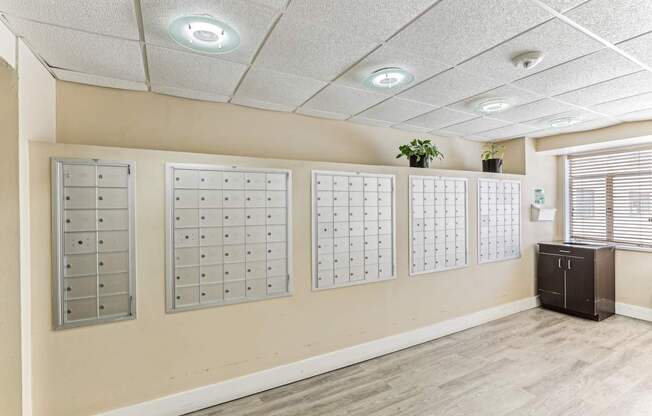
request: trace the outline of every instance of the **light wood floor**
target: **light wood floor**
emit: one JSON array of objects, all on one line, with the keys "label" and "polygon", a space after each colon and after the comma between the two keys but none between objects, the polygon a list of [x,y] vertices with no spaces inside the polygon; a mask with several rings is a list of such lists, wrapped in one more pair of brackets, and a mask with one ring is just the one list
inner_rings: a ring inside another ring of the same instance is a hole
[{"label": "light wood floor", "polygon": [[392,354],[198,412],[194,416],[435,416],[443,415],[552,416],[652,416],[652,323],[616,316],[599,323],[572,317],[541,309],[534,309]]}]

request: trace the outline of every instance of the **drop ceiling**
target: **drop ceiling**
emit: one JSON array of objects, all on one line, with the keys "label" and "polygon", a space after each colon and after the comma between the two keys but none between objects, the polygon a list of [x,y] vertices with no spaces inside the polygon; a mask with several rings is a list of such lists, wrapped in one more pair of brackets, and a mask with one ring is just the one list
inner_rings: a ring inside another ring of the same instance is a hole
[{"label": "drop ceiling", "polygon": [[[417,132],[483,141],[492,141],[524,136],[536,137],[595,128],[652,118],[652,0],[381,0],[65,0],[0,0],[0,11],[6,24],[29,45],[57,79],[120,89],[141,90],[199,100],[214,101]],[[203,55],[181,47],[169,38],[167,27],[175,18],[193,14],[208,14],[233,26],[241,36],[239,49],[224,55]],[[372,91],[364,88],[363,81],[371,72],[384,67],[402,67],[415,77],[412,83],[394,90]],[[497,97],[508,97],[514,107],[489,116],[478,113],[474,102]],[[529,70],[514,68],[511,58],[530,49],[544,52],[543,62]],[[551,128],[551,121],[572,116],[578,123],[564,127]]]}]

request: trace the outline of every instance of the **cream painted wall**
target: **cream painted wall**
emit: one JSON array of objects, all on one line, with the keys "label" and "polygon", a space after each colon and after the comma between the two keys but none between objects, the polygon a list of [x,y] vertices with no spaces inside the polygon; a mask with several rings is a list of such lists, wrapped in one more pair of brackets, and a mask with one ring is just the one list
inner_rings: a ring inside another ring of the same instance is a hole
[{"label": "cream painted wall", "polygon": [[[367,126],[341,121],[320,119],[306,116],[261,110],[227,104],[203,102],[144,92],[124,91],[58,81],[57,86],[57,142],[220,154],[291,159],[406,166],[405,159],[394,159],[398,146],[412,138],[426,136],[420,133],[408,133],[393,129]],[[480,170],[481,144],[456,138],[433,138],[447,157],[443,161],[434,163],[436,167],[472,170]]]},{"label": "cream painted wall", "polygon": [[[475,311],[534,295],[534,243],[554,238],[554,228],[551,224],[529,223],[523,206],[523,255],[521,259],[477,266],[476,261],[476,178],[483,173],[428,170],[427,174],[462,175],[470,178],[470,266],[463,269],[425,275],[419,278],[408,278],[407,236],[408,218],[407,189],[408,173],[424,173],[410,168],[250,158],[78,145],[31,143],[32,243],[34,414],[38,416],[83,416],[201,386],[416,328]],[[164,165],[166,161],[286,168],[293,170],[294,293],[292,297],[169,315],[165,314],[164,261]],[[136,212],[137,232],[138,320],[55,332],[51,325],[50,198],[50,156],[133,160],[136,164]],[[312,168],[392,173],[397,175],[397,246],[398,280],[317,292],[310,290],[310,172]],[[543,173],[556,166],[555,157],[536,158],[536,165]],[[541,180],[518,177],[524,181],[524,196]]]},{"label": "cream painted wall", "polygon": [[54,142],[56,135],[56,81],[31,51],[22,39],[18,39],[18,71],[19,85],[18,89],[19,99],[19,134],[22,141],[37,141]]},{"label": "cream painted wall", "polygon": [[21,353],[19,249],[19,221],[18,134],[18,85],[16,73],[10,66],[0,66],[0,124],[2,133],[0,137],[2,151],[0,155],[0,193],[2,200],[0,207],[0,250],[3,254],[0,264],[0,414],[4,416],[17,416],[21,414]]},{"label": "cream painted wall", "polygon": [[652,143],[652,120],[645,121],[629,122],[594,130],[556,135],[537,139],[536,144],[537,151],[561,154],[565,154],[574,152],[594,150],[615,147],[635,145],[647,143]]},{"label": "cream painted wall", "polygon": [[526,141],[522,138],[509,140],[500,142],[505,148],[503,160],[504,165],[503,168],[504,173],[519,174],[526,174],[526,164],[525,145]]}]

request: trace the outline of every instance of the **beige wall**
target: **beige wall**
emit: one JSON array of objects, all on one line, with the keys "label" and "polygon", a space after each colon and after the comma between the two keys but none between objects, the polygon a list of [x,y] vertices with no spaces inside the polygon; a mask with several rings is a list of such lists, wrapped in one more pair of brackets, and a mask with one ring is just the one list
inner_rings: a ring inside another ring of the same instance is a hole
[{"label": "beige wall", "polygon": [[[205,385],[424,326],[447,319],[534,295],[534,242],[553,238],[554,230],[550,224],[529,223],[523,206],[523,255],[521,259],[478,266],[476,262],[476,178],[480,173],[429,170],[429,174],[459,174],[470,178],[470,267],[409,279],[407,254],[408,234],[407,174],[424,172],[407,168],[248,158],[74,145],[33,143],[31,147],[32,241],[34,415],[69,416],[86,415]],[[293,189],[294,293],[293,297],[169,315],[165,315],[164,262],[164,163],[170,161],[284,168],[292,169]],[[138,320],[55,332],[51,329],[50,212],[50,181],[49,160],[51,156],[79,157],[134,161],[136,165],[136,214],[137,232]],[[312,293],[310,286],[310,172],[312,168],[392,173],[397,175],[397,280]],[[555,164],[555,158],[549,158],[539,165],[544,171]],[[524,194],[529,194],[534,182],[524,179]]]},{"label": "beige wall", "polygon": [[634,145],[652,142],[652,120],[646,121],[629,122],[598,129],[586,131],[556,135],[537,139],[536,144],[537,151],[564,154],[581,151],[587,151],[607,148]]},{"label": "beige wall", "polygon": [[[413,278],[408,277],[408,221],[407,188],[408,174],[425,172],[403,167],[407,162],[394,160],[396,146],[414,135],[391,130],[250,109],[222,104],[202,103],[151,94],[109,90],[59,82],[58,87],[57,144],[31,143],[32,242],[34,414],[38,416],[84,416],[186,390],[365,342],[534,295],[534,243],[555,237],[555,224],[529,223],[528,198],[535,186],[556,186],[556,177],[548,175],[549,169],[556,169],[557,159],[531,154],[534,177],[512,176],[523,181],[523,258],[480,266],[476,265],[476,177],[483,174],[476,172],[428,170],[427,174],[462,175],[470,178],[469,247],[470,267]],[[253,166],[292,169],[293,181],[294,293],[292,297],[168,315],[165,311],[164,260],[164,165],[165,161]],[[138,320],[55,332],[51,329],[50,202],[49,158],[53,156],[133,160],[136,164],[136,191]],[[397,250],[398,280],[316,292],[310,290],[310,172],[312,168],[390,173],[397,174]],[[447,157],[443,167],[479,170],[480,144],[453,139],[438,139]],[[214,155],[206,153],[278,157],[286,160]],[[199,153],[179,153],[180,149]],[[363,166],[367,164],[402,166]]]},{"label": "beige wall", "polygon": [[[182,151],[217,154],[275,158],[405,166],[406,159],[395,159],[398,146],[413,138],[426,136],[421,133],[410,133],[392,129],[367,126],[341,121],[320,119],[306,116],[261,110],[227,104],[203,102],[143,92],[124,91],[57,81],[57,142]],[[471,170],[480,170],[481,144],[455,138],[433,138],[446,156],[444,161],[434,163],[435,167]]]},{"label": "beige wall", "polygon": [[526,162],[525,145],[526,141],[522,138],[514,139],[500,142],[500,145],[503,145],[505,149],[503,158],[504,162],[503,169],[504,173],[519,174],[525,175],[526,171]]},{"label": "beige wall", "polygon": [[2,200],[0,207],[0,250],[3,254],[0,264],[0,414],[4,416],[16,416],[21,414],[20,305],[19,253],[18,176],[18,108],[17,77],[12,68],[0,65],[0,136],[2,152],[0,154],[0,193]]}]

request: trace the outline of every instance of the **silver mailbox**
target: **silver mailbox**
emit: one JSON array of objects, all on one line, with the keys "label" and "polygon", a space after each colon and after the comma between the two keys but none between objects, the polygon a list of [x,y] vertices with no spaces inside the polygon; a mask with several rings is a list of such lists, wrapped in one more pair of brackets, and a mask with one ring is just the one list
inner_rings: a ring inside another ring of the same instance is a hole
[{"label": "silver mailbox", "polygon": [[410,189],[410,274],[415,275],[464,267],[468,265],[467,182],[467,178],[431,176],[417,176],[411,175],[409,179]]},{"label": "silver mailbox", "polygon": [[507,180],[485,179],[480,178],[478,182],[478,263],[485,263],[517,258],[521,256],[521,182],[516,180]]},{"label": "silver mailbox", "polygon": [[313,245],[312,258],[313,290],[353,285],[381,281],[395,278],[395,209],[394,200],[395,176],[354,172],[324,171],[312,171],[312,237]]},{"label": "silver mailbox", "polygon": [[132,319],[136,318],[135,287],[135,272],[133,164],[128,162],[117,162],[92,159],[64,159],[52,158],[53,307],[54,328],[60,329],[106,322]]},{"label": "silver mailbox", "polygon": [[167,219],[167,259],[166,310],[170,312],[218,306],[291,295],[291,176],[289,170],[260,169],[206,165],[168,163],[166,167]]}]

